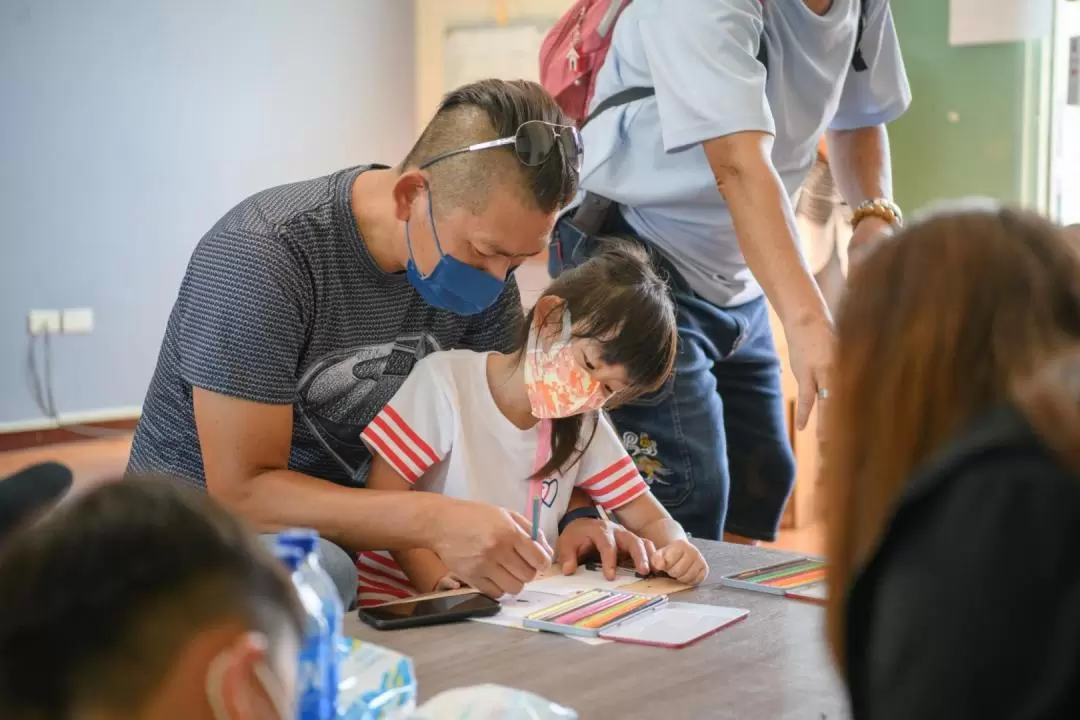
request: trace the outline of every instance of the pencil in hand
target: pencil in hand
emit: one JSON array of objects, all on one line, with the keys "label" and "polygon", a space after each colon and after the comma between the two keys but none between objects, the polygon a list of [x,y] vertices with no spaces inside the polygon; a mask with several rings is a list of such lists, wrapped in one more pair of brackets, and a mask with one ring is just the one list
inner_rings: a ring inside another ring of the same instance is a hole
[{"label": "pencil in hand", "polygon": [[531,538],[534,542],[539,540],[539,529],[541,506],[541,499],[539,496],[535,496],[532,501],[532,515]]}]

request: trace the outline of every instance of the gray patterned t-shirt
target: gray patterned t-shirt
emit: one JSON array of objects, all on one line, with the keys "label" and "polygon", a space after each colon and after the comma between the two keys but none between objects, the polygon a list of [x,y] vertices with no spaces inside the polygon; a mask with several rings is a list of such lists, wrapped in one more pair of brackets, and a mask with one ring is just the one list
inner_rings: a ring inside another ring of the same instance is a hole
[{"label": "gray patterned t-shirt", "polygon": [[391,397],[420,358],[440,349],[511,350],[523,317],[517,285],[511,280],[494,307],[467,319],[427,305],[402,274],[386,273],[375,264],[357,230],[351,210],[351,187],[364,166],[320,178],[266,190],[246,199],[223,217],[200,241],[193,254],[169,320],[158,361],[135,435],[127,471],[167,473],[205,488],[205,476],[192,407],[192,386],[260,403],[295,406],[289,469],[348,485],[362,484],[371,458],[359,434]]}]

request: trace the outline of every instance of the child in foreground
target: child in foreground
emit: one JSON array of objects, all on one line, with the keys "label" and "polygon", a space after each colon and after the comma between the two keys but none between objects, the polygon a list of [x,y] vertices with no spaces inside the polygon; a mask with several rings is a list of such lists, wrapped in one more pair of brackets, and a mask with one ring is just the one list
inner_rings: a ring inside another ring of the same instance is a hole
[{"label": "child in foreground", "polygon": [[[672,373],[677,341],[674,309],[665,284],[654,272],[643,249],[610,241],[608,249],[554,281],[528,314],[517,351],[507,354],[458,350],[436,353],[420,361],[392,400],[361,434],[374,456],[366,487],[379,490],[419,490],[498,505],[532,519],[534,505],[539,510],[538,527],[546,537],[555,537],[573,488],[579,487],[628,529],[653,543],[657,549],[649,559],[652,567],[688,584],[699,584],[708,574],[707,564],[681,528],[650,492],[603,411],[659,388]],[[432,550],[417,549],[392,553],[367,551],[357,559],[361,607],[461,585]]]}]

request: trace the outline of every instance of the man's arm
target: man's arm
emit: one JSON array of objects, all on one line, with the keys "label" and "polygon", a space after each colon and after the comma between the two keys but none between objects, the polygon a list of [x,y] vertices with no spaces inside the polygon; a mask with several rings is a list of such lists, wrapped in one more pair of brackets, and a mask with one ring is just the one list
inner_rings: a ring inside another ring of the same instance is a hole
[{"label": "man's arm", "polygon": [[[449,575],[449,569],[433,551],[419,547],[410,549],[393,551],[391,555],[416,590],[421,593],[427,593],[439,589],[439,583]],[[366,482],[366,488],[372,491],[410,493],[414,486],[399,474],[381,455],[375,453],[372,458],[372,463]]]},{"label": "man's arm", "polygon": [[447,499],[431,494],[370,491],[344,487],[288,469],[294,411],[290,405],[270,405],[234,398],[194,387],[193,402],[208,491],[215,499],[266,532],[294,526],[312,527],[331,540],[349,549],[400,549],[432,546],[435,519],[446,514],[439,508]]},{"label": "man's arm", "polygon": [[730,0],[726,2],[693,2],[677,13],[665,12],[658,3],[647,17],[639,18],[643,46],[655,90],[661,137],[665,151],[675,152],[702,145],[721,194],[729,207],[740,249],[783,323],[788,342],[791,366],[799,386],[798,425],[804,427],[820,388],[826,388],[831,340],[831,319],[825,303],[798,248],[796,227],[790,199],[771,162],[771,149],[776,127],[766,93],[767,70],[757,58],[764,26],[761,3],[754,0]]},{"label": "man's arm", "polygon": [[[892,183],[891,158],[887,131],[884,124],[849,130],[830,130],[827,135],[831,171],[844,199],[850,208],[854,209],[864,202],[881,199],[892,201]],[[855,226],[849,252],[856,253],[882,234],[892,231],[890,225],[884,218],[874,215],[867,215]]]},{"label": "man's arm", "polygon": [[832,339],[831,317],[824,300],[798,247],[796,224],[789,197],[771,162],[772,136],[764,132],[739,132],[705,141],[703,146],[719,190],[728,205],[739,246],[754,277],[758,280],[781,320],[788,340],[791,366],[799,387],[797,423],[800,428],[805,426],[819,389],[828,387],[829,357]]},{"label": "man's arm", "polygon": [[892,182],[891,161],[888,136],[884,124],[849,130],[829,130],[826,135],[830,170],[845,202],[853,209],[865,201],[882,198],[892,200]]},{"label": "man's arm", "polygon": [[762,132],[742,132],[706,141],[704,145],[706,156],[716,178],[717,187],[729,207],[739,244],[747,263],[785,325],[792,322],[803,324],[828,321],[828,312],[807,265],[798,249],[797,228],[789,197],[771,162],[772,136]]},{"label": "man's arm", "polygon": [[196,388],[193,392],[195,413],[208,490],[216,500],[266,531],[296,525],[315,528],[324,536],[351,550],[374,549],[397,551],[420,547],[435,551],[455,575],[489,594],[516,593],[550,563],[549,549],[530,540],[528,521],[518,515],[493,506],[451,499],[431,493],[408,493],[344,487],[288,469],[292,424],[292,408],[251,402]]},{"label": "man's arm", "polygon": [[[892,201],[892,177],[889,144],[886,125],[901,116],[910,104],[911,94],[894,26],[889,3],[883,0],[866,0],[866,24],[859,47],[868,67],[861,71],[850,70],[846,78],[838,108],[826,135],[830,168],[845,200],[853,210],[864,202],[881,199]],[[858,223],[851,241],[852,252],[890,229],[884,218],[871,215]]]}]

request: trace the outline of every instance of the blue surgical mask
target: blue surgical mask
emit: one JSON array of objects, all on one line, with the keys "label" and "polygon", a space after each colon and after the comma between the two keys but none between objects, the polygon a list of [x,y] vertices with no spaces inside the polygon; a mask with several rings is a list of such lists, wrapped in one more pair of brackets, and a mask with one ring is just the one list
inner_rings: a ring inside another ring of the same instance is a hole
[{"label": "blue surgical mask", "polygon": [[425,301],[432,306],[463,316],[474,315],[487,309],[495,302],[503,290],[505,283],[482,270],[473,267],[443,252],[435,229],[430,192],[428,188],[428,214],[433,236],[440,258],[428,276],[422,275],[415,264],[412,247],[408,221],[406,221],[406,237],[409,256],[407,266],[407,276],[410,282]]}]

